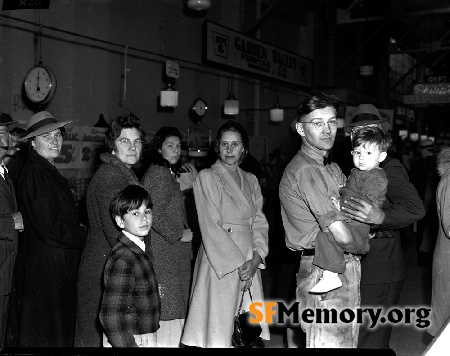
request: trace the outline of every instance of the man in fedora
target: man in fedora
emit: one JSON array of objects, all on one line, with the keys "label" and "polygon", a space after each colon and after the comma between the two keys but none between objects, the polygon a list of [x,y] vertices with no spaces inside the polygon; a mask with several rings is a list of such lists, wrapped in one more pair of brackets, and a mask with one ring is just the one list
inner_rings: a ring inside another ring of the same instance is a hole
[{"label": "man in fedora", "polygon": [[[340,208],[348,217],[364,223],[371,224],[371,232],[376,234],[370,241],[370,250],[361,260],[361,278],[360,287],[362,308],[383,308],[383,316],[397,306],[405,275],[405,262],[401,244],[400,229],[406,227],[422,218],[425,214],[425,209],[422,201],[416,189],[409,180],[408,174],[403,164],[397,159],[388,156],[379,166],[385,170],[388,180],[386,199],[381,209],[379,208],[376,200],[368,196],[367,201],[354,197]],[[390,124],[381,115],[378,109],[373,104],[360,104],[353,114],[351,123],[343,129],[353,137],[354,133],[362,127],[377,126],[386,132],[390,129]],[[388,349],[393,324],[386,323],[371,329],[365,324],[361,324],[358,342],[358,348]]]},{"label": "man in fedora", "polygon": [[22,216],[18,209],[14,188],[5,165],[4,160],[5,155],[11,150],[9,129],[19,122],[12,120],[11,116],[5,113],[0,113],[0,350],[3,350],[5,343],[10,295],[12,291],[12,281],[14,265],[18,247],[18,232],[24,229]]}]

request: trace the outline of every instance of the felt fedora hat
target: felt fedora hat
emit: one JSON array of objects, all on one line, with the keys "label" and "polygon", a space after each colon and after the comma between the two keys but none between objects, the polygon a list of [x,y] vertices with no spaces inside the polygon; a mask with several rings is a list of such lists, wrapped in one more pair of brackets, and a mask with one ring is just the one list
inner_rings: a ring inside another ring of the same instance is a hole
[{"label": "felt fedora hat", "polygon": [[12,118],[9,114],[5,113],[0,113],[0,126],[8,126],[18,124],[18,121],[12,119]]},{"label": "felt fedora hat", "polygon": [[29,120],[26,127],[26,135],[19,140],[23,141],[36,136],[49,132],[67,125],[74,121],[68,121],[58,122],[49,112],[45,111],[41,111],[33,115]]},{"label": "felt fedora hat", "polygon": [[390,123],[381,117],[381,115],[379,111],[374,105],[370,104],[360,104],[353,113],[353,116],[351,120],[351,124],[344,127],[344,132],[350,133],[352,129],[356,126],[360,126],[374,124],[381,124],[382,131],[387,132],[390,128]]}]

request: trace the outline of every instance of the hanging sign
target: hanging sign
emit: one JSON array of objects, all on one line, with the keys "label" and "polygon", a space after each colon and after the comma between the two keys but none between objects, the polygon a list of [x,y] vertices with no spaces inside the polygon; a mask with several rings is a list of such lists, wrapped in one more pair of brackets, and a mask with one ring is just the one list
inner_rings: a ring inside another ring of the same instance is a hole
[{"label": "hanging sign", "polygon": [[414,95],[403,95],[403,102],[406,104],[446,104],[450,103],[450,82],[441,82],[439,83],[422,83],[414,85]]},{"label": "hanging sign", "polygon": [[10,10],[31,9],[49,9],[50,1],[51,0],[3,0],[3,3],[2,10]]},{"label": "hanging sign", "polygon": [[424,82],[427,83],[442,83],[449,82],[450,76],[450,75],[432,75],[434,76],[429,75],[428,76],[424,76]]},{"label": "hanging sign", "polygon": [[293,53],[270,45],[227,28],[208,21],[206,21],[207,56],[207,60],[231,67],[258,74],[310,88],[312,87],[312,60]]},{"label": "hanging sign", "polygon": [[55,159],[55,167],[59,169],[81,169],[88,170],[93,168],[95,157],[98,151],[104,143],[106,128],[67,125],[61,152],[58,158]]},{"label": "hanging sign", "polygon": [[168,59],[167,61],[166,59],[166,75],[169,77],[177,78],[178,79],[180,75],[180,68],[178,63]]}]

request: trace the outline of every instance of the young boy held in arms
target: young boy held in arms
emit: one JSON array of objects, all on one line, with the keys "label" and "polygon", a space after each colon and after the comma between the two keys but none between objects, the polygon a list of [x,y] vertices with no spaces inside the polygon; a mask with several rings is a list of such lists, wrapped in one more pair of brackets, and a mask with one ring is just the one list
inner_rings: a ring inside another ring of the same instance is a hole
[{"label": "young boy held in arms", "polygon": [[[367,200],[369,194],[378,200],[380,208],[386,199],[387,185],[387,177],[385,171],[378,166],[386,157],[391,141],[379,127],[366,127],[355,132],[352,141],[352,152],[354,166],[345,184],[340,190],[340,197],[332,197],[333,202],[339,211],[341,205],[352,196]],[[344,251],[336,242],[331,234],[327,234],[327,238],[323,236],[317,236],[315,243],[315,255],[313,263],[324,270],[321,278],[317,284],[310,290],[310,293],[319,294],[328,292],[342,286],[338,273],[345,273],[345,264]],[[342,218],[345,221],[355,225],[365,236],[369,237],[370,225]],[[324,225],[320,221],[321,226],[328,226]]]}]

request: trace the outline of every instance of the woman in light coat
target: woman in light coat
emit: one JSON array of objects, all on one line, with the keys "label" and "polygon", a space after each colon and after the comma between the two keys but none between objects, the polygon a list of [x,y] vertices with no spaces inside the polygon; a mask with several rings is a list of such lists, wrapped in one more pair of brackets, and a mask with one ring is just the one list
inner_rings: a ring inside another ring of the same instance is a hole
[{"label": "woman in light coat", "polygon": [[[189,346],[206,347],[231,347],[234,320],[244,290],[250,289],[253,302],[264,302],[260,269],[265,268],[264,260],[268,253],[268,222],[262,211],[263,199],[257,178],[252,174],[244,171],[238,166],[249,147],[249,139],[245,128],[237,121],[229,121],[220,128],[216,137],[215,147],[220,157],[209,169],[202,170],[194,183],[194,193],[202,239],[194,270],[189,310],[181,343]],[[262,323],[261,339],[269,340],[270,336],[267,324]],[[244,293],[243,309],[247,311],[251,302],[248,292]]]}]

